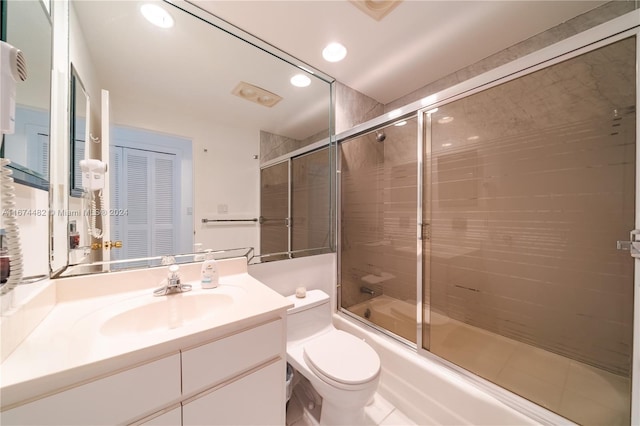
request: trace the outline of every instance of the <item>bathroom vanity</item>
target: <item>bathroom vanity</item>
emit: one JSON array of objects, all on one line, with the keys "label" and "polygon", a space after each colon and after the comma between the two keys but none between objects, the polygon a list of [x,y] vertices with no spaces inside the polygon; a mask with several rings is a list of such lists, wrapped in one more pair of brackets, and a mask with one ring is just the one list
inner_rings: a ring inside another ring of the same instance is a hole
[{"label": "bathroom vanity", "polygon": [[[290,302],[247,274],[246,259],[220,260],[220,287],[203,291],[195,278],[191,292],[154,297],[153,293],[167,268],[114,273],[103,276],[81,277],[55,281],[58,302],[47,317],[1,365],[2,405],[0,421],[3,425],[50,424],[80,425],[117,424],[180,425],[221,424],[285,424],[286,312]],[[200,264],[183,265],[183,280],[197,277]]]}]

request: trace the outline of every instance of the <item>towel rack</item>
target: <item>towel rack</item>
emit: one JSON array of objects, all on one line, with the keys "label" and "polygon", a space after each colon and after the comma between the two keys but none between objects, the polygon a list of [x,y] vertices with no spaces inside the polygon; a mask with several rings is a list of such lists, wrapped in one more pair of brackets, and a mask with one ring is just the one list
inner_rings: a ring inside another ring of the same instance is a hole
[{"label": "towel rack", "polygon": [[290,218],[276,219],[270,219],[263,217],[265,216],[261,216],[257,218],[237,219],[209,219],[203,218],[201,223],[217,223],[240,222],[257,222],[261,224],[268,222],[278,222],[282,221],[288,227],[290,223]]},{"label": "towel rack", "polygon": [[223,222],[261,222],[260,218],[239,219],[209,219],[203,218],[201,223],[208,223],[212,222],[216,223]]}]

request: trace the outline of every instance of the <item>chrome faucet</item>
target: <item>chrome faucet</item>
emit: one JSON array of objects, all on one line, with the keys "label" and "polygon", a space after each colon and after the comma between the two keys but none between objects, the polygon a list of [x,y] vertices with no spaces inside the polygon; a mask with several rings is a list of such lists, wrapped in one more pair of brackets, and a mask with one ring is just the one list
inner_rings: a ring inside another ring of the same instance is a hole
[{"label": "chrome faucet", "polygon": [[153,291],[154,296],[162,296],[171,294],[176,293],[186,292],[191,290],[192,286],[189,284],[182,284],[179,273],[178,274],[179,266],[174,264],[169,267],[169,273],[167,279],[163,281],[163,286]]},{"label": "chrome faucet", "polygon": [[372,296],[376,295],[375,294],[374,290],[373,290],[370,288],[363,286],[360,287],[360,292],[363,293],[368,294]]}]

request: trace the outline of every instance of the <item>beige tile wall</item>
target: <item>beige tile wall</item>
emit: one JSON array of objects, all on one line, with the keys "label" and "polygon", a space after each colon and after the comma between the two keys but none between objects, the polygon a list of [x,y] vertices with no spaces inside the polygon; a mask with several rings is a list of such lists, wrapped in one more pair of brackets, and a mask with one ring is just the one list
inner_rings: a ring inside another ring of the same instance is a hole
[{"label": "beige tile wall", "polygon": [[378,142],[374,132],[340,144],[341,166],[342,214],[341,218],[342,234],[341,256],[342,306],[348,307],[371,298],[370,294],[360,293],[360,287],[365,286],[375,291],[376,295],[384,294],[394,298],[416,303],[416,255],[417,251],[416,232],[417,198],[417,118],[407,120],[407,125],[399,127],[391,125],[384,129],[386,136],[385,142]]},{"label": "beige tile wall", "polygon": [[[260,254],[266,254],[286,252],[288,249],[288,231],[283,219],[288,218],[289,177],[288,162],[283,162],[261,170],[261,214],[267,221],[260,225],[261,250]],[[274,257],[265,260],[279,260]]]},{"label": "beige tile wall", "polygon": [[[430,273],[431,306],[450,317],[626,376],[631,371],[633,262],[628,253],[616,250],[616,241],[628,239],[628,231],[634,228],[635,176],[635,39],[628,39],[442,107],[433,116],[431,172],[433,201],[425,213],[431,216],[432,229]],[[455,119],[448,124],[437,123],[445,115]]]},{"label": "beige tile wall", "polygon": [[316,248],[329,247],[331,242],[330,213],[330,201],[329,158],[328,147],[292,160],[292,250],[296,251]]}]

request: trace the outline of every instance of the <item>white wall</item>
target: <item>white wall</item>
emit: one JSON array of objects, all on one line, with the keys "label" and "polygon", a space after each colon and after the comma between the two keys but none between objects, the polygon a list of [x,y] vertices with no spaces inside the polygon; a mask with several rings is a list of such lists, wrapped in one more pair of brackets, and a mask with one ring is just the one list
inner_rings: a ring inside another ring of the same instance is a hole
[{"label": "white wall", "polygon": [[[222,219],[253,218],[259,216],[259,160],[252,157],[259,154],[259,129],[230,127],[216,122],[214,118],[199,117],[196,111],[182,111],[176,112],[172,105],[156,106],[152,112],[144,102],[136,99],[128,99],[111,92],[112,123],[147,129],[180,136],[192,140],[193,156],[193,176],[182,176],[183,191],[188,193],[188,188],[193,188],[193,215],[182,212],[182,217],[193,224],[194,236],[194,243],[202,243],[202,249],[214,249],[253,247],[258,245],[259,227],[254,223],[232,224],[202,224],[201,219]],[[218,213],[218,205],[226,205],[227,213]]]},{"label": "white wall", "polygon": [[100,96],[101,88],[97,71],[92,61],[79,24],[74,8],[70,6],[69,17],[70,20],[69,51],[70,60],[79,75],[86,92],[90,98],[91,111],[90,124],[90,132],[95,135],[100,135],[100,108],[101,110]]},{"label": "white wall", "polygon": [[336,262],[337,257],[335,253],[304,257],[300,258],[249,265],[249,274],[282,295],[287,296],[295,293],[296,288],[303,287],[310,289],[321,289],[332,297],[334,308],[336,304],[335,300],[336,278]]}]

